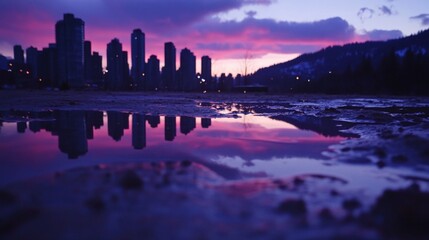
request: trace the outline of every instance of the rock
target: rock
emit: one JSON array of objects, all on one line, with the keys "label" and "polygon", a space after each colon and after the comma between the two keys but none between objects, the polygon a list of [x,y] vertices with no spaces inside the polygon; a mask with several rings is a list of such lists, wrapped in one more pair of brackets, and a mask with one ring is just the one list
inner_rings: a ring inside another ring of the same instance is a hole
[{"label": "rock", "polygon": [[17,202],[17,197],[8,191],[4,190],[0,190],[0,204],[3,205],[8,205],[13,204]]},{"label": "rock", "polygon": [[421,192],[418,185],[414,184],[408,188],[397,190],[387,190],[379,197],[369,213],[367,221],[381,230],[387,235],[398,237],[398,236],[408,238],[406,239],[424,238],[428,239],[429,235],[429,192]]},{"label": "rock", "polygon": [[130,171],[125,172],[121,177],[120,180],[120,186],[125,189],[128,190],[135,190],[139,189],[143,187],[143,182],[140,178],[135,172],[130,170]]},{"label": "rock", "polygon": [[350,212],[351,212],[361,207],[361,202],[354,198],[351,199],[347,199],[343,201],[342,206],[344,209]]},{"label": "rock", "polygon": [[87,207],[95,212],[100,212],[104,210],[105,208],[105,204],[103,200],[100,196],[96,196],[88,199],[85,203]]},{"label": "rock", "polygon": [[281,213],[284,213],[296,216],[305,215],[307,212],[307,207],[305,201],[301,199],[287,199],[279,204],[277,211]]}]

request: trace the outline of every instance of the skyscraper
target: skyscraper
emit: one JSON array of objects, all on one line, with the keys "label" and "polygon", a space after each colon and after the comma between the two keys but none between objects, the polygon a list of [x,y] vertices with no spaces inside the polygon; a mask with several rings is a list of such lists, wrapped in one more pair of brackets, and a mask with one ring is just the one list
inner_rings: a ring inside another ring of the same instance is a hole
[{"label": "skyscraper", "polygon": [[145,63],[145,34],[139,29],[134,29],[131,35],[131,52],[132,64],[131,73],[133,88],[141,90],[144,89],[144,85]]},{"label": "skyscraper", "polygon": [[199,83],[196,76],[196,58],[192,51],[190,51],[190,50],[186,48],[181,51],[180,56],[179,82],[179,90],[184,91],[195,91],[198,89],[198,85]]},{"label": "skyscraper", "polygon": [[212,90],[210,89],[209,89],[212,84],[212,73],[211,58],[208,56],[203,56],[201,60],[201,79],[200,81],[202,86],[202,90]]},{"label": "skyscraper", "polygon": [[154,55],[151,55],[149,59],[148,60],[146,71],[146,80],[145,89],[151,91],[158,90],[160,86],[160,62],[158,58]]},{"label": "skyscraper", "polygon": [[91,69],[92,83],[98,85],[96,86],[101,87],[104,85],[103,80],[103,75],[102,60],[102,56],[97,52],[93,52],[92,56],[91,57]]},{"label": "skyscraper", "polygon": [[39,67],[39,84],[43,85],[44,86],[59,86],[58,73],[58,63],[57,59],[58,56],[57,51],[56,44],[51,43],[48,48],[43,48],[41,55],[41,57]]},{"label": "skyscraper", "polygon": [[171,42],[166,42],[164,46],[165,60],[163,76],[164,76],[164,85],[167,91],[176,91],[178,86],[177,84],[176,77],[176,49],[173,43]]},{"label": "skyscraper", "polygon": [[57,22],[55,27],[56,40],[58,59],[58,74],[60,87],[66,87],[79,88],[84,86],[84,21],[78,18],[75,18],[73,14],[64,14],[64,19]]},{"label": "skyscraper", "polygon": [[127,78],[128,72],[128,68],[127,53],[122,50],[122,45],[119,40],[115,37],[107,46],[107,79],[106,86],[108,90],[124,90],[128,85]]},{"label": "skyscraper", "polygon": [[14,48],[14,58],[15,64],[22,65],[24,64],[24,53],[23,49],[21,45],[15,45]]},{"label": "skyscraper", "polygon": [[35,47],[30,47],[26,49],[26,62],[29,68],[30,68],[30,72],[33,79],[37,78],[38,76],[38,64],[41,54]]},{"label": "skyscraper", "polygon": [[92,83],[93,79],[92,78],[92,57],[91,52],[92,54],[91,46],[91,42],[89,41],[84,41],[84,76],[85,82],[86,84],[91,83]]}]

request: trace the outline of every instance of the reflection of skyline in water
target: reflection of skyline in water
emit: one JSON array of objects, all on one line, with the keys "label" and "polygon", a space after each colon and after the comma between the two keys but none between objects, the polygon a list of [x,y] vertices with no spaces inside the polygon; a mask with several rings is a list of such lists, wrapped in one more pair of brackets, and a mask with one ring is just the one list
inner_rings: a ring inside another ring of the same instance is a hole
[{"label": "reflection of skyline in water", "polygon": [[[132,148],[137,149],[144,149],[146,146],[146,123],[152,128],[158,128],[161,122],[161,116],[147,115],[136,113],[131,114],[122,112],[108,111],[105,114],[101,111],[53,111],[49,120],[16,121],[16,133],[25,134],[27,130],[27,124],[30,131],[34,133],[38,133],[42,130],[51,133],[52,136],[58,136],[58,147],[60,151],[67,154],[69,159],[75,159],[88,153],[88,140],[94,139],[94,131],[99,129],[104,125],[105,119],[107,122],[107,133],[114,141],[120,142],[126,130],[130,129],[129,124],[129,117],[132,116],[131,121]],[[176,116],[164,116],[165,126],[165,141],[173,141],[176,136]],[[181,133],[186,135],[196,128],[196,117],[181,116],[180,119],[180,127]],[[211,119],[203,118],[201,121],[202,128],[208,128],[211,124]],[[49,113],[45,112],[40,117],[38,113],[32,114],[31,118],[46,118]]]},{"label": "reflection of skyline in water", "polygon": [[[343,139],[342,137],[325,137],[315,132],[300,130],[285,122],[264,117],[247,115],[237,119],[229,118],[198,118],[186,116],[155,116],[136,113],[89,111],[49,111],[37,113],[5,113],[0,112],[3,125],[0,129],[0,150],[2,154],[0,174],[0,182],[51,170],[107,163],[119,163],[149,161],[173,161],[191,159],[195,161],[203,161],[217,169],[215,162],[225,162],[221,159],[241,159],[247,167],[256,161],[268,161],[275,158],[303,158],[320,159],[324,158],[321,153],[327,150],[330,145],[337,143]],[[77,158],[78,161],[63,161]]]}]

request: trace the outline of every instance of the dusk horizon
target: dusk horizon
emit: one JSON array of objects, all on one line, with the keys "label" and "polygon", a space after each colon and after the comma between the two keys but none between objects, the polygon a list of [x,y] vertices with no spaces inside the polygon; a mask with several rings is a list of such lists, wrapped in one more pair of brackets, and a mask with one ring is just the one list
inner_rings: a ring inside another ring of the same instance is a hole
[{"label": "dusk horizon", "polygon": [[271,239],[303,240],[360,239],[364,240],[387,239],[404,240],[429,238],[429,0],[125,0],[16,0],[0,2],[0,214],[0,236],[1,240],[30,239],[57,240],[130,239],[197,239],[248,240]]},{"label": "dusk horizon", "polygon": [[[92,41],[92,48],[103,56],[103,67],[106,67],[106,44],[117,37],[124,46],[124,50],[130,52],[130,35],[133,29],[142,29],[146,36],[147,57],[154,54],[164,63],[163,46],[164,42],[173,42],[177,49],[190,48],[198,58],[208,54],[213,60],[213,74],[220,75],[221,73],[244,74],[246,65],[248,74],[254,72],[261,68],[290,60],[304,53],[311,53],[332,45],[342,45],[347,43],[394,39],[414,34],[428,28],[428,14],[422,11],[426,2],[422,5],[390,0],[343,4],[338,1],[331,1],[325,6],[320,6],[318,11],[311,10],[311,15],[306,14],[301,16],[296,13],[305,12],[305,4],[265,0],[261,1],[181,1],[173,11],[169,6],[168,2],[130,1],[119,5],[113,2],[92,2],[81,6],[76,0],[72,3],[60,2],[45,2],[41,4],[32,4],[19,0],[12,3],[0,3],[5,13],[0,17],[3,22],[9,22],[0,31],[0,53],[8,57],[13,56],[13,45],[18,44],[26,48],[32,46],[40,49],[55,41],[54,32],[54,24],[61,19],[64,13],[71,13],[85,22],[85,40]],[[200,72],[200,63],[198,59],[196,71]],[[89,11],[96,8],[99,11]]]}]

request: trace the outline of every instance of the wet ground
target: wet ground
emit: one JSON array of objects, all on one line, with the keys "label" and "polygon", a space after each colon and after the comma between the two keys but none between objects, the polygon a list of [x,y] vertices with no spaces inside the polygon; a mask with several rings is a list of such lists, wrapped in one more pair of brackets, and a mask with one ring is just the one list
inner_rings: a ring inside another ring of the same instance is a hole
[{"label": "wet ground", "polygon": [[197,94],[166,94],[76,92],[0,91],[0,156],[0,235],[2,239],[129,239],[146,238],[169,239],[173,237],[181,239],[255,238],[268,239],[426,239],[429,235],[429,100],[425,98],[408,98],[300,95],[296,96]]}]

